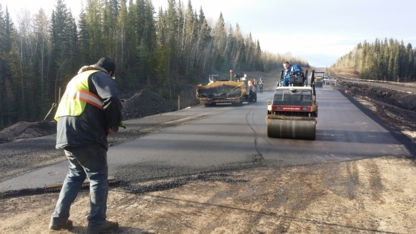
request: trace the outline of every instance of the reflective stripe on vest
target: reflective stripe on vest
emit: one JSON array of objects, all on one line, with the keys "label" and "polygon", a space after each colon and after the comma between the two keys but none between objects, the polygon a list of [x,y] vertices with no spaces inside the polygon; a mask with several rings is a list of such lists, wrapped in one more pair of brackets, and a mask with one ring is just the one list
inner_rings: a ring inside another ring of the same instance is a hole
[{"label": "reflective stripe on vest", "polygon": [[80,116],[83,112],[87,103],[88,103],[104,111],[102,100],[96,95],[90,92],[89,93],[88,79],[90,75],[96,72],[99,72],[99,70],[89,70],[81,73],[74,77],[68,84],[65,92],[60,102],[55,116],[55,120],[58,121],[58,118],[64,116]]},{"label": "reflective stripe on vest", "polygon": [[104,110],[103,105],[103,103],[98,96],[88,91],[83,90],[79,90],[74,92],[69,93],[65,93],[62,99],[70,99],[83,101],[92,105],[102,110]]}]

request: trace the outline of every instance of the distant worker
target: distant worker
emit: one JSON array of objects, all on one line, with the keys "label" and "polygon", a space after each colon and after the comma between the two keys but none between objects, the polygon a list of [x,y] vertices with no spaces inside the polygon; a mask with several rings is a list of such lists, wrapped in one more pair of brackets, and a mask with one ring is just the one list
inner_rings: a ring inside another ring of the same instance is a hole
[{"label": "distant worker", "polygon": [[248,82],[249,91],[252,91],[253,87],[253,83],[251,79],[249,79]]},{"label": "distant worker", "polygon": [[283,77],[283,79],[281,82],[281,86],[289,86],[290,82],[290,76],[295,74],[298,73],[303,73],[303,71],[301,67],[295,64],[291,64],[287,61],[286,60],[283,64],[283,66],[285,69]]},{"label": "distant worker", "polygon": [[254,91],[257,92],[258,83],[255,77],[253,80]]},{"label": "distant worker", "polygon": [[263,93],[263,82],[262,78],[259,78],[259,92],[262,93]]},{"label": "distant worker", "polygon": [[59,104],[55,117],[57,121],[57,128],[56,149],[63,149],[69,163],[69,171],[65,179],[54,211],[51,216],[50,229],[55,230],[65,229],[70,230],[73,226],[72,221],[68,219],[70,215],[70,207],[81,188],[84,181],[88,177],[90,184],[90,213],[88,217],[87,233],[94,233],[109,232],[118,229],[118,222],[107,221],[106,216],[108,191],[109,193],[107,155],[108,145],[107,136],[118,131],[119,125],[122,126],[122,106],[117,85],[114,80],[116,66],[114,61],[109,58],[101,58],[96,64],[82,67],[76,76],[69,81],[64,94]]}]

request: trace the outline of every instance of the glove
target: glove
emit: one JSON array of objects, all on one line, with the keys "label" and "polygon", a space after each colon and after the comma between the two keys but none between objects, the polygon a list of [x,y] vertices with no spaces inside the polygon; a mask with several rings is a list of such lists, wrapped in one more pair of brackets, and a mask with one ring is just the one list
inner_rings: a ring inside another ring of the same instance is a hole
[{"label": "glove", "polygon": [[120,121],[119,126],[120,127],[124,127],[122,128],[126,129],[126,127],[123,121]]}]

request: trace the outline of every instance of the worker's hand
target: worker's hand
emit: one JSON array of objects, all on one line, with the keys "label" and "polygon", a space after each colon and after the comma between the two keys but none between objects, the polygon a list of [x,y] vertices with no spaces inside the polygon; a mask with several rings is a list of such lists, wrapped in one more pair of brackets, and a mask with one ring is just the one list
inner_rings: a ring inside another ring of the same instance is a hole
[{"label": "worker's hand", "polygon": [[113,128],[109,128],[107,134],[108,132],[108,135],[115,133],[114,132]]}]

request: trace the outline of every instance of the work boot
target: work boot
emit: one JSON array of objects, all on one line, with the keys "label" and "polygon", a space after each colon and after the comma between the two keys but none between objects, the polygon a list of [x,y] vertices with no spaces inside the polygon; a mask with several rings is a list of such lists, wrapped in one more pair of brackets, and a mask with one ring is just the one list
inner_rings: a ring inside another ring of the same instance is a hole
[{"label": "work boot", "polygon": [[49,226],[49,229],[54,230],[62,230],[60,229],[71,230],[73,228],[73,224],[71,220],[67,220],[65,223],[57,225],[51,223]]},{"label": "work boot", "polygon": [[104,224],[98,227],[94,228],[88,228],[88,234],[93,234],[106,233],[117,230],[119,226],[117,222],[106,221]]}]

